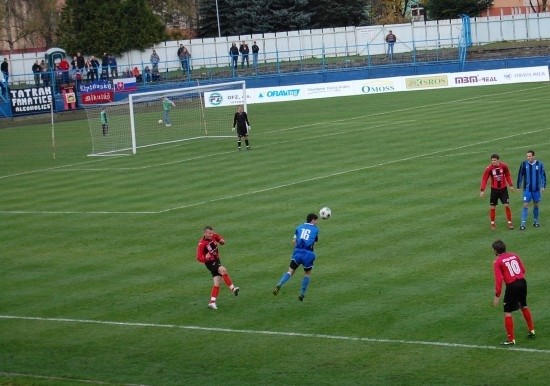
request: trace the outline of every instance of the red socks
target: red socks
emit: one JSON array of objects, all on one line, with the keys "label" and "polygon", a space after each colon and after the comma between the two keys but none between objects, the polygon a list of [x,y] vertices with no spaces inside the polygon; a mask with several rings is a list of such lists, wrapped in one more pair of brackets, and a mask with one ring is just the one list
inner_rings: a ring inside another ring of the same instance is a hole
[{"label": "red socks", "polygon": [[233,284],[231,279],[228,274],[224,274],[223,276],[222,274],[222,277],[227,286],[231,287]]},{"label": "red socks", "polygon": [[505,207],[505,210],[507,221],[510,222],[512,221],[512,215],[510,207]]},{"label": "red socks", "polygon": [[489,214],[490,220],[491,222],[495,222],[496,214],[496,208],[490,208],[490,210]]},{"label": "red socks", "polygon": [[534,330],[534,324],[532,318],[531,312],[530,312],[529,308],[525,307],[520,309],[526,322],[529,330],[530,331]]},{"label": "red socks", "polygon": [[514,324],[512,316],[505,316],[504,321],[505,327],[507,334],[507,339],[508,341],[512,341],[515,339],[514,334]]},{"label": "red socks", "polygon": [[219,292],[219,287],[215,286],[213,286],[211,292],[211,302],[215,302]]}]

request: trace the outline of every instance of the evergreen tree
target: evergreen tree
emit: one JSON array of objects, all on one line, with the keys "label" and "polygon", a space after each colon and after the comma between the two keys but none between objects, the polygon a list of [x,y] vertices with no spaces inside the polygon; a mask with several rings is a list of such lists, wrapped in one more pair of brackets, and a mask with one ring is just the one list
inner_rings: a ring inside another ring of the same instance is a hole
[{"label": "evergreen tree", "polygon": [[[198,32],[200,37],[218,37],[218,23],[216,9],[216,0],[203,1],[200,2],[199,11],[199,30]],[[232,12],[230,4],[228,0],[217,0],[220,25],[221,36],[227,36],[232,34],[232,25],[230,25],[228,16]]]},{"label": "evergreen tree", "polygon": [[367,5],[367,0],[341,0],[337,1],[329,0],[310,0],[309,3],[312,14],[310,24],[308,28],[314,29],[366,25],[367,19],[365,9]]},{"label": "evergreen tree", "polygon": [[258,0],[254,1],[246,0],[229,0],[230,8],[230,13],[228,16],[228,20],[231,26],[232,35],[241,35],[268,32],[272,29],[269,22],[269,15],[266,11],[265,6],[265,0]]},{"label": "evergreen tree", "polygon": [[296,30],[305,29],[309,28],[311,17],[311,13],[308,9],[308,0],[266,0],[265,13],[266,11],[271,26],[270,31],[263,31],[266,32],[276,32]]},{"label": "evergreen tree", "polygon": [[117,55],[133,49],[143,49],[165,39],[165,28],[144,0],[67,0],[61,14],[61,21],[58,30],[58,37],[59,45],[69,53],[80,52],[91,54],[101,55],[105,52]]},{"label": "evergreen tree", "polygon": [[158,17],[153,14],[152,10],[145,0],[124,0],[121,10],[123,20],[121,24],[121,30],[123,37],[124,45],[127,47],[124,51],[131,49],[143,50],[156,43],[166,40],[167,36],[166,32],[166,28],[162,21]]}]

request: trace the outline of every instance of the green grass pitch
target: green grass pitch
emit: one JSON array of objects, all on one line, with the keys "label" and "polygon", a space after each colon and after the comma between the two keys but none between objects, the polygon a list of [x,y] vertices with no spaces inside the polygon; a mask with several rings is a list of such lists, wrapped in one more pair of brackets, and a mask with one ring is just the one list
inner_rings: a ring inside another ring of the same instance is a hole
[{"label": "green grass pitch", "polygon": [[[56,157],[52,158],[51,125],[46,117],[44,123],[0,129],[0,384],[27,385],[142,384],[149,385],[193,385],[528,384],[547,384],[550,373],[550,308],[548,303],[550,204],[545,192],[541,206],[541,228],[518,232],[521,203],[520,193],[510,194],[516,231],[506,230],[503,206],[497,208],[497,231],[489,230],[488,197],[479,198],[480,177],[495,151],[510,167],[515,181],[519,165],[530,148],[550,167],[549,84],[514,85],[408,92],[249,106],[252,151],[237,151],[235,139],[206,139],[143,149],[136,156],[88,158],[91,146],[86,120],[55,123]],[[500,237],[525,260],[530,300],[538,337],[530,341],[520,312],[514,314],[517,346],[503,349],[499,344],[505,337],[501,305],[493,308],[492,241]],[[305,301],[299,303],[300,269],[276,297],[270,292],[288,266],[294,227],[323,206],[332,208],[332,218],[321,222],[316,264]],[[241,290],[236,298],[222,285],[216,312],[207,308],[212,280],[207,270],[195,260],[195,247],[205,225],[212,225],[228,242],[221,249],[222,261]]]}]

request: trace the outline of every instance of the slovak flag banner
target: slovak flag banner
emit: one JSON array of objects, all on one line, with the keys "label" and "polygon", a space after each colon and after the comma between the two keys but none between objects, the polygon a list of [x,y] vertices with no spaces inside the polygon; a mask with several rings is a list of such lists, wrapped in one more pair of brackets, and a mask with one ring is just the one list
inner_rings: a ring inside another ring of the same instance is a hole
[{"label": "slovak flag banner", "polygon": [[130,77],[132,78],[125,78],[117,79],[113,80],[116,92],[127,92],[136,91],[137,89],[136,78],[134,77]]}]

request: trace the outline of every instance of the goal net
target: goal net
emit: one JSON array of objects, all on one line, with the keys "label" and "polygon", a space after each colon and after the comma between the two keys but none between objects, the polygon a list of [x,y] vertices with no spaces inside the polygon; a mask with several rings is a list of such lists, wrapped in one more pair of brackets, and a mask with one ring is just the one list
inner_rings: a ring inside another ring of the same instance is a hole
[{"label": "goal net", "polygon": [[148,92],[130,94],[127,100],[119,102],[90,105],[85,105],[92,143],[91,156],[134,154],[141,148],[209,137],[233,137],[235,133],[231,131],[236,105],[243,105],[246,112],[246,86],[244,81],[231,82],[183,88],[159,90]]}]

